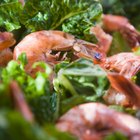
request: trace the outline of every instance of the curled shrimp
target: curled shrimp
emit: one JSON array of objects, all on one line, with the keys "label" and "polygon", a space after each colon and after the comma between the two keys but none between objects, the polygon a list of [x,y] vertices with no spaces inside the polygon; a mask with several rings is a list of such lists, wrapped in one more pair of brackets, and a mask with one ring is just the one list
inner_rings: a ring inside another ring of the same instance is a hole
[{"label": "curled shrimp", "polygon": [[16,41],[15,40],[13,34],[8,32],[0,32],[0,51],[1,51],[14,45]]},{"label": "curled shrimp", "polygon": [[12,46],[13,46],[16,42],[12,33],[6,32],[0,32],[0,59],[1,57],[0,62],[0,66],[6,66],[6,65],[9,61],[13,59],[13,55],[12,51],[8,48]]},{"label": "curled shrimp", "polygon": [[[28,62],[27,68],[25,69],[30,69],[31,65],[35,62],[38,61],[42,61],[50,63],[56,63],[65,58],[66,53],[63,54],[63,56],[61,56],[61,52],[63,52],[72,51],[74,56],[79,57],[85,57],[91,59],[96,59],[96,57],[98,61],[101,61],[104,56],[102,52],[101,54],[98,49],[98,46],[94,44],[81,40],[75,38],[74,36],[67,33],[65,33],[61,31],[48,31],[42,30],[44,31],[40,31],[32,33],[28,35],[18,44],[17,45],[14,50],[14,59],[17,59],[19,55],[23,52],[25,52],[27,56]],[[97,58],[97,55],[99,56],[101,57]]]},{"label": "curled shrimp", "polygon": [[12,51],[8,48],[4,49],[4,50],[0,52],[0,66],[3,67],[7,65],[9,61],[13,59],[13,55]]},{"label": "curled shrimp", "polygon": [[56,125],[58,129],[62,131],[66,131],[71,133],[76,136],[81,140],[93,140],[95,137],[96,135],[96,139],[101,140],[107,135],[113,132],[120,132],[127,136],[130,140],[134,140],[134,138],[139,138],[140,136],[140,121],[133,117],[129,115],[115,111],[102,104],[98,103],[89,103],[81,105],[80,105],[73,108],[61,117],[58,121]]},{"label": "curled shrimp", "polygon": [[[135,76],[140,70],[140,56],[135,55],[134,53],[130,53],[126,52],[127,53],[120,53],[107,58],[106,59],[103,65],[104,68],[110,71],[118,73],[119,75],[123,75],[126,78],[131,80],[133,76]],[[115,89],[111,87],[105,95],[104,98],[107,103],[112,104],[119,104],[125,106],[132,106],[133,104],[131,98],[128,97],[127,94],[124,94],[121,89],[121,91],[115,88]],[[113,84],[111,80],[111,84],[115,85]],[[125,87],[124,88],[125,90]]]},{"label": "curled shrimp", "polygon": [[95,26],[91,28],[90,32],[95,35],[98,41],[97,46],[98,44],[99,49],[103,52],[108,53],[109,50],[111,46],[112,40],[112,36],[104,32],[104,30],[99,26]]},{"label": "curled shrimp", "polygon": [[103,65],[104,65],[104,68],[108,69],[108,70],[116,72],[124,76],[129,79],[131,79],[131,77],[135,75],[139,72],[140,68],[140,56],[134,55],[136,54],[129,52],[131,53],[125,52],[127,53],[120,53],[107,58]]},{"label": "curled shrimp", "polygon": [[103,23],[104,29],[110,32],[117,31],[119,31],[127,41],[129,44],[131,48],[136,47],[140,45],[140,33],[135,29],[133,25],[131,25],[128,19],[122,16],[108,15],[103,15]]}]

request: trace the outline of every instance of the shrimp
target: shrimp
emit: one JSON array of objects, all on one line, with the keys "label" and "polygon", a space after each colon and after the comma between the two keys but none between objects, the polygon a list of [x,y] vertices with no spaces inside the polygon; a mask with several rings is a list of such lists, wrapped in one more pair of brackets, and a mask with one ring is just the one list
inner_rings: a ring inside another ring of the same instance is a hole
[{"label": "shrimp", "polygon": [[108,15],[103,15],[103,25],[104,29],[110,32],[119,31],[128,42],[130,46],[131,47],[133,48],[139,46],[140,44],[140,34],[134,27],[134,26],[129,23],[128,19],[122,16]]},{"label": "shrimp", "polygon": [[4,50],[0,52],[0,66],[3,67],[7,65],[9,61],[13,59],[13,55],[12,51],[8,48],[4,49]]},{"label": "shrimp", "polygon": [[84,57],[92,59],[96,58],[98,53],[100,56],[97,61],[101,61],[103,57],[106,57],[102,53],[98,51],[98,46],[94,44],[81,40],[75,38],[74,36],[67,33],[65,33],[61,31],[48,31],[42,30],[44,31],[40,31],[32,33],[28,35],[20,42],[17,45],[14,50],[14,59],[17,59],[20,54],[24,52],[27,56],[28,62],[26,69],[30,70],[32,64],[37,61],[42,61],[50,63],[50,62],[55,64],[58,61],[65,57],[66,56],[61,57],[60,54],[61,52],[72,51],[75,56],[78,57]]},{"label": "shrimp", "polygon": [[113,88],[122,93],[136,106],[139,108],[140,108],[140,87],[133,83],[128,79],[123,76],[116,73],[109,73],[108,76],[109,79]]},{"label": "shrimp", "polygon": [[11,50],[10,51],[9,47],[13,46],[16,42],[12,33],[6,32],[0,32],[0,59],[1,57],[0,62],[0,66],[6,66],[9,61],[13,59],[13,54]]},{"label": "shrimp", "polygon": [[[138,56],[133,53],[129,53],[125,52],[127,53],[120,53],[107,58],[106,59],[102,67],[110,71],[115,72],[126,77],[126,78],[131,80],[131,78],[137,74],[140,70],[140,56]],[[115,89],[111,87],[105,95],[104,98],[106,102],[106,103],[113,104],[119,104],[125,106],[132,106],[131,98],[128,97],[127,94],[125,94],[121,91],[115,88]],[[111,84],[113,84],[112,81]]]},{"label": "shrimp", "polygon": [[92,27],[90,31],[92,35],[93,33],[96,37],[98,41],[98,44],[97,44],[99,48],[102,52],[108,53],[109,50],[111,46],[112,40],[112,36],[104,32],[102,28],[99,26],[96,26]]},{"label": "shrimp", "polygon": [[103,64],[104,68],[109,70],[112,71],[113,71],[125,76],[126,78],[131,79],[131,77],[135,75],[139,72],[140,68],[140,56],[134,55],[136,54],[129,52],[131,53],[125,52],[127,53],[120,53],[107,58],[106,59],[104,63]]},{"label": "shrimp", "polygon": [[[111,86],[108,90],[103,97],[104,101],[105,99],[106,104],[113,105],[111,104],[119,105],[127,107],[132,107],[133,105],[132,101],[129,99],[131,98],[129,98],[122,92],[120,92],[115,88]],[[111,85],[113,84],[112,81],[110,81]]]},{"label": "shrimp", "polygon": [[0,32],[0,51],[1,51],[14,45],[16,42],[12,33],[6,32]]},{"label": "shrimp", "polygon": [[57,123],[56,126],[59,130],[69,132],[77,137],[81,140],[93,140],[93,138],[95,138],[99,140],[101,140],[107,135],[113,132],[120,132],[127,136],[130,140],[134,140],[134,138],[140,138],[140,121],[137,119],[129,115],[115,111],[100,103],[87,103],[75,107],[73,108],[61,117],[60,118]]}]

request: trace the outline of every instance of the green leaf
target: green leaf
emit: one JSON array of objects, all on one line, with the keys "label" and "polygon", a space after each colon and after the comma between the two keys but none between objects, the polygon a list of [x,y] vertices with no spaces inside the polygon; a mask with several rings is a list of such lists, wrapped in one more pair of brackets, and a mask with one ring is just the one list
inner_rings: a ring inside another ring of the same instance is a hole
[{"label": "green leaf", "polygon": [[35,0],[30,0],[28,1],[27,1],[24,7],[24,9],[20,17],[20,20],[23,25],[25,25],[26,28],[31,30],[32,31],[42,30],[47,29],[45,30],[52,29],[59,29],[77,36],[83,36],[84,32],[89,31],[89,28],[95,24],[95,22],[99,20],[102,13],[102,8],[98,1],[92,0],[66,0],[48,0],[50,1],[42,0],[41,1]]},{"label": "green leaf", "polygon": [[48,138],[50,137],[46,135],[48,134],[46,134],[37,126],[33,126],[28,122],[24,120],[22,116],[18,113],[13,111],[6,111],[4,110],[0,112],[0,119],[1,117],[0,126],[0,139],[3,140],[7,139],[10,140],[26,140],[24,139],[30,140],[34,139],[35,140],[45,140],[45,137],[49,137]]},{"label": "green leaf", "polygon": [[134,54],[140,56],[140,46],[139,46],[135,48],[134,47],[133,52]]},{"label": "green leaf", "polygon": [[110,134],[103,139],[104,140],[130,140],[128,138],[119,132],[115,132],[111,134]]},{"label": "green leaf", "polygon": [[[20,63],[17,63],[19,62],[13,60],[8,63],[7,67],[2,69],[1,76],[1,80],[3,83],[3,85],[7,85],[13,80],[17,81],[21,87],[22,91],[23,90],[25,97],[30,105],[30,106],[32,109],[38,122],[43,123],[43,122],[54,121],[59,115],[59,107],[58,100],[59,100],[55,93],[51,90],[50,85],[49,77],[52,71],[50,67],[46,64],[43,62],[38,62],[33,64],[33,67],[40,66],[43,68],[44,68],[44,72],[38,72],[36,73],[36,77],[34,78],[27,74],[24,68],[25,65],[27,61],[26,59],[26,55],[25,54],[21,54],[19,57]],[[0,86],[2,89],[3,88],[1,83]],[[0,91],[4,91],[5,90],[1,89]]]},{"label": "green leaf", "polygon": [[35,96],[31,98],[28,98],[28,101],[31,108],[34,114],[37,121],[41,124],[48,122],[51,123],[49,122],[53,122],[58,118],[59,114],[59,110],[58,105],[60,104],[57,104],[58,97],[57,94],[54,93],[52,94],[47,93],[46,95]]},{"label": "green leaf", "polygon": [[60,132],[52,125],[48,125],[44,127],[48,134],[52,135],[57,138],[59,139],[57,140],[76,140],[76,138],[75,138],[69,134],[65,132]]},{"label": "green leaf", "polygon": [[135,116],[137,112],[137,110],[132,109],[132,108],[120,106],[118,105],[110,105],[109,108],[116,110],[114,111],[122,112]]},{"label": "green leaf", "polygon": [[19,20],[19,15],[22,10],[22,6],[20,2],[17,1],[19,0],[2,0],[0,3],[0,27],[4,28],[8,31],[12,31],[20,28],[21,26]]},{"label": "green leaf", "polygon": [[[108,81],[106,72],[99,66],[98,65],[94,65],[92,61],[84,59],[80,59],[71,63],[65,67],[59,70],[58,74],[57,72],[57,77],[54,81],[54,87],[57,93],[60,94],[61,94],[61,111],[64,112],[66,111],[65,107],[70,106],[67,108],[69,108],[80,103],[94,101],[103,101],[102,97],[108,88],[109,86],[109,81]],[[65,104],[65,106],[62,106],[62,104]],[[80,100],[77,99],[79,98]],[[71,99],[71,103],[70,101]]]},{"label": "green leaf", "polygon": [[111,47],[109,51],[108,56],[111,56],[118,53],[125,52],[130,52],[131,50],[131,48],[122,36],[119,32],[114,32],[113,35],[113,41]]},{"label": "green leaf", "polygon": [[[98,20],[99,20],[102,13],[102,8],[100,4],[98,3],[93,3],[95,4],[91,4],[88,9],[84,12],[71,17],[65,21],[62,25],[62,30],[65,32],[71,33],[72,34],[79,38],[94,42],[95,38],[93,35],[90,35],[90,28],[95,25]],[[90,39],[88,38],[87,37],[87,36],[91,38]]]},{"label": "green leaf", "polygon": [[18,59],[23,66],[25,66],[28,62],[26,55],[26,53],[22,53],[18,58]]},{"label": "green leaf", "polygon": [[[35,67],[39,66],[45,70],[46,77],[48,77],[52,72],[52,68],[51,70],[50,66],[43,62],[35,62],[32,67],[33,68],[37,68]],[[39,71],[39,73],[40,73],[40,72]]]}]

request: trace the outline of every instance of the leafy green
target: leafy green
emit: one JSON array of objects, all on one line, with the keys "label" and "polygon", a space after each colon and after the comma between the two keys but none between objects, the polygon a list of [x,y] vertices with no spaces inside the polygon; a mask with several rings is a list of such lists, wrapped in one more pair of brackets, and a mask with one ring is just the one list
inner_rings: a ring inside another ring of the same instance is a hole
[{"label": "leafy green", "polygon": [[137,110],[132,109],[132,108],[120,106],[121,105],[110,105],[109,108],[116,110],[114,111],[122,112],[135,116],[137,112]]},{"label": "leafy green", "polygon": [[115,132],[111,134],[110,134],[103,139],[105,140],[128,140],[128,138],[124,135],[119,132]]},{"label": "leafy green", "polygon": [[17,1],[19,0],[2,0],[0,3],[0,27],[4,28],[8,31],[12,31],[16,29],[19,29],[21,26],[19,20],[19,14],[22,10],[22,6],[20,2]]},{"label": "leafy green", "polygon": [[98,3],[96,3],[92,5],[88,8],[86,12],[73,16],[66,20],[62,25],[62,30],[64,31],[72,34],[79,38],[85,39],[87,40],[86,36],[90,37],[91,38],[90,40],[95,40],[94,37],[92,38],[91,39],[92,36],[89,36],[89,32],[91,27],[94,25],[95,25],[96,21],[98,21],[100,16],[102,13],[102,9],[100,4]]},{"label": "leafy green", "polygon": [[1,0],[0,3],[1,4],[5,4],[13,2],[18,2],[18,0]]},{"label": "leafy green", "polygon": [[7,109],[12,108],[12,103],[10,94],[9,89],[9,87],[5,84],[1,83],[0,86],[0,108],[4,108]]},{"label": "leafy green", "polygon": [[[61,139],[74,140],[74,138],[66,133],[59,132],[59,131],[55,129],[56,128],[50,125],[45,126],[45,128],[41,127],[34,123],[35,124],[32,124],[26,121],[18,112],[12,111],[0,110],[0,139],[3,140],[47,140],[59,140]],[[51,130],[52,132],[49,131]]]},{"label": "leafy green", "polygon": [[102,8],[98,1],[92,0],[66,0],[48,0],[50,1],[42,0],[41,1],[35,0],[28,0],[25,5],[22,13],[20,17],[21,23],[26,26],[26,28],[31,30],[32,31],[40,30],[47,29],[45,30],[52,29],[59,29],[77,36],[82,36],[85,32],[89,31],[89,28],[94,25],[95,22],[100,19],[101,14],[102,12]]},{"label": "leafy green", "polygon": [[65,132],[59,132],[53,125],[49,125],[48,123],[48,125],[44,127],[45,131],[47,131],[48,134],[55,137],[56,138],[58,138],[58,140],[76,140],[76,138],[72,136]]},{"label": "leafy green", "polygon": [[25,121],[21,115],[19,115],[19,113],[13,111],[9,112],[11,111],[3,111],[5,112],[1,112],[0,115],[1,120],[0,123],[0,139],[3,140],[7,139],[10,140],[26,140],[24,139],[29,140],[33,140],[31,139],[38,140],[45,140],[46,138],[52,140],[53,140],[52,138],[45,133],[45,130],[44,132],[37,126],[33,125],[32,126],[29,122]]},{"label": "leafy green", "polygon": [[135,48],[134,47],[133,52],[134,54],[140,56],[140,46],[139,46]]},{"label": "leafy green", "polygon": [[[17,59],[20,60],[20,63],[16,61],[13,60],[9,62],[6,68],[3,68],[1,75],[1,80],[2,78],[3,85],[7,85],[13,80],[17,81],[21,87],[28,102],[32,110],[35,114],[36,115],[36,119],[41,123],[49,121],[49,122],[54,120],[58,115],[55,113],[58,113],[57,95],[52,91],[50,89],[49,74],[50,76],[51,71],[50,67],[46,64],[43,62],[34,63],[33,67],[40,66],[44,68],[45,72],[37,72],[35,78],[33,78],[29,75],[26,72],[24,68],[27,62],[25,54],[23,54]],[[2,85],[2,84],[0,85],[1,87]]]},{"label": "leafy green", "polygon": [[57,93],[61,93],[61,105],[64,104],[66,105],[61,107],[64,108],[62,109],[66,111],[65,107],[66,108],[71,107],[77,104],[85,102],[94,101],[102,101],[102,97],[107,89],[108,89],[109,83],[106,72],[99,66],[98,65],[94,65],[92,61],[84,59],[80,59],[76,61],[71,63],[65,67],[59,70],[58,74],[57,72],[57,77],[54,81],[54,87]]},{"label": "leafy green", "polygon": [[131,50],[129,45],[128,44],[119,32],[114,32],[113,35],[113,39],[112,44],[109,51],[108,56],[112,56],[112,55],[122,52],[130,52]]},{"label": "leafy green", "polygon": [[111,134],[110,134],[103,139],[105,140],[130,140],[128,138],[119,132],[115,132]]},{"label": "leafy green", "polygon": [[100,19],[102,12],[102,7],[98,0],[67,0],[39,0],[41,1],[35,0],[27,0],[24,7],[22,7],[21,3],[18,2],[18,0],[2,0],[0,3],[0,27],[2,27],[9,31],[12,31],[16,29],[20,29],[25,26],[27,30],[28,33],[35,31],[42,30],[61,30],[72,34],[79,38],[86,39],[86,40],[94,42],[96,40],[94,36],[90,34],[90,28],[98,22],[101,18]]}]

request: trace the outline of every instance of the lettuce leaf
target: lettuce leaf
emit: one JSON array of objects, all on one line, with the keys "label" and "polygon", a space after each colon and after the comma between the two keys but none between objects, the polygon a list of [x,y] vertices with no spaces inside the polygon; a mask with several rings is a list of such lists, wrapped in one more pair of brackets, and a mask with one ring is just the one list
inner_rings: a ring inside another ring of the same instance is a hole
[{"label": "lettuce leaf", "polygon": [[103,139],[104,140],[128,140],[130,139],[121,133],[119,132],[115,132],[111,134],[110,134]]},{"label": "lettuce leaf", "polygon": [[61,102],[61,113],[63,113],[72,107],[76,105],[84,102],[99,101],[103,101],[102,97],[108,88],[109,86],[109,81],[108,81],[106,72],[99,66],[98,65],[94,65],[92,61],[84,59],[80,59],[78,60],[73,62],[59,70],[58,74],[57,72],[57,77],[54,81],[54,87],[57,93],[59,93]]},{"label": "lettuce leaf", "polygon": [[[6,87],[8,87],[9,83],[13,80],[17,81],[21,87],[24,93],[26,99],[30,106],[32,110],[35,115],[37,121],[42,124],[44,122],[51,122],[55,120],[57,118],[58,114],[58,105],[57,101],[58,101],[56,93],[52,90],[50,89],[50,85],[49,76],[51,72],[51,70],[49,66],[43,62],[39,62],[34,64],[34,68],[35,67],[39,65],[45,69],[45,72],[37,72],[35,78],[33,78],[29,75],[26,72],[24,68],[27,63],[26,55],[24,54],[23,54],[19,57],[20,63],[17,63],[19,62],[13,60],[8,63],[7,67],[2,69],[1,76],[1,80],[2,84],[0,84],[0,87],[4,87],[0,89],[0,93],[6,92]],[[2,96],[4,94],[1,94],[1,95]]]},{"label": "lettuce leaf", "polygon": [[24,7],[22,7],[21,3],[18,2],[18,0],[2,0],[0,3],[0,26],[8,31],[12,31],[24,27],[26,28],[28,33],[40,30],[61,30],[72,34],[79,38],[86,39],[86,40],[94,42],[96,40],[94,36],[90,34],[90,27],[91,27],[97,23],[101,18],[100,19],[102,12],[102,7],[99,1],[97,0],[70,0],[72,1],[66,0],[35,0],[27,0]]},{"label": "lettuce leaf", "polygon": [[7,31],[11,31],[21,28],[20,22],[19,19],[19,14],[22,10],[22,6],[20,2],[17,1],[19,0],[2,0],[0,3],[0,27],[6,29]]},{"label": "lettuce leaf", "polygon": [[131,52],[131,48],[127,42],[119,32],[115,32],[111,35],[113,35],[113,39],[110,49],[108,53],[108,56],[112,56],[112,55],[123,52]]},{"label": "lettuce leaf", "polygon": [[[32,124],[26,121],[18,112],[14,111],[0,110],[0,139],[3,140],[47,140],[45,139],[50,140],[74,140],[74,138],[68,134],[63,132],[59,132],[53,125],[51,126],[50,124],[45,126],[46,127],[41,127],[37,124],[36,123],[32,123]],[[51,129],[51,133],[50,131]]]},{"label": "lettuce leaf", "polygon": [[25,5],[22,13],[20,17],[20,20],[23,25],[25,25],[26,28],[31,30],[32,31],[42,30],[47,29],[45,30],[52,29],[59,29],[77,36],[81,36],[85,33],[83,32],[89,31],[89,28],[94,25],[97,20],[99,20],[102,13],[102,8],[98,1],[92,0],[70,0],[72,1],[66,0],[48,0],[50,1],[43,0],[37,1],[39,0],[28,0]]}]

